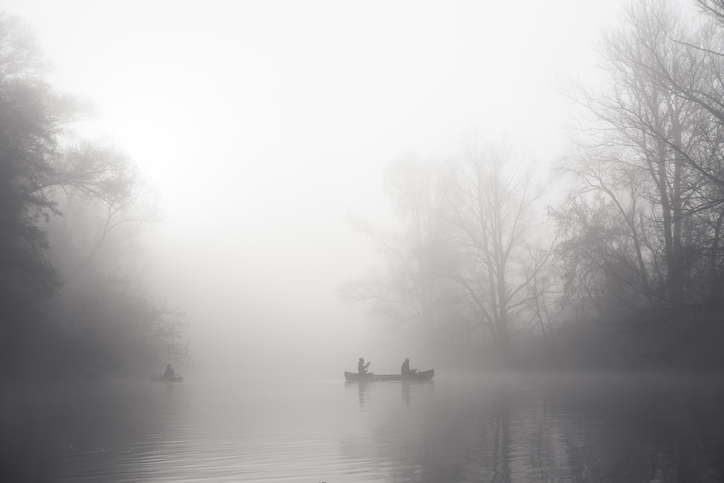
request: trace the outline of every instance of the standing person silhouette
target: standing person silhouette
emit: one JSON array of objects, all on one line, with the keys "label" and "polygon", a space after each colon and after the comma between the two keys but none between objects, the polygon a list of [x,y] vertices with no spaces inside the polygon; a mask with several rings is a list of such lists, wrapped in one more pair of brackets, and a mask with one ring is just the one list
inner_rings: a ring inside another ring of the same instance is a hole
[{"label": "standing person silhouette", "polygon": [[370,362],[365,363],[363,358],[359,358],[358,367],[358,372],[361,376],[367,373],[367,369],[370,364]]}]

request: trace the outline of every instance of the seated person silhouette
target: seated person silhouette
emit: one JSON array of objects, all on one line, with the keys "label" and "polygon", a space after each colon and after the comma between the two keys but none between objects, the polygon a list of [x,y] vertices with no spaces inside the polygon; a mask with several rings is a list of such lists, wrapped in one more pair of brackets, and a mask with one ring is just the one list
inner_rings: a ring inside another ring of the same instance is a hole
[{"label": "seated person silhouette", "polygon": [[367,369],[370,364],[370,362],[365,363],[363,358],[359,358],[358,367],[358,373],[361,375],[367,374]]},{"label": "seated person silhouette", "polygon": [[401,375],[406,375],[415,374],[417,371],[417,369],[412,369],[411,371],[409,365],[410,363],[409,358],[406,358],[401,367]]},{"label": "seated person silhouette", "polygon": [[174,376],[174,370],[172,369],[170,364],[168,364],[165,372],[163,376],[163,378],[173,378]]}]

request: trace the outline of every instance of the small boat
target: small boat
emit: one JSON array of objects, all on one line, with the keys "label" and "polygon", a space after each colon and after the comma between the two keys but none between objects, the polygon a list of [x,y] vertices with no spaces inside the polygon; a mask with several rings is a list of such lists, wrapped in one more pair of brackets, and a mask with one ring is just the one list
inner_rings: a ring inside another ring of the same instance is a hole
[{"label": "small boat", "polygon": [[161,375],[152,375],[150,379],[154,382],[179,383],[183,382],[183,377],[181,376],[168,376],[168,377]]},{"label": "small boat", "polygon": [[428,381],[432,379],[434,375],[434,370],[431,369],[426,371],[409,373],[404,375],[400,374],[379,374],[369,373],[362,375],[345,371],[345,379],[348,381],[359,381],[363,382],[378,381]]}]

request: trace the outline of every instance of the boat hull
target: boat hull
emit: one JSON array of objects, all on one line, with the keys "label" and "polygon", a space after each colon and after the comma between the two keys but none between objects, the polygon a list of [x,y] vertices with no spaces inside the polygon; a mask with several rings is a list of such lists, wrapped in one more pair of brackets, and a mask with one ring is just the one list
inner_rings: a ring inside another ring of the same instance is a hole
[{"label": "boat hull", "polygon": [[350,381],[370,382],[373,381],[428,381],[432,379],[434,375],[434,369],[405,375],[399,374],[367,374],[361,375],[357,373],[352,373],[345,371],[345,380]]},{"label": "boat hull", "polygon": [[183,382],[183,377],[179,376],[165,377],[161,375],[152,375],[150,379],[154,382],[179,383]]}]

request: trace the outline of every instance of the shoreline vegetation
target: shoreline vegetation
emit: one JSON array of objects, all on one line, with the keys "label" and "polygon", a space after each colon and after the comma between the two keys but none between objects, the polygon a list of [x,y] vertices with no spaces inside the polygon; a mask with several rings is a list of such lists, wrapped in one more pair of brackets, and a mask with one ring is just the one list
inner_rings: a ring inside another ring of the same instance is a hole
[{"label": "shoreline vegetation", "polygon": [[0,13],[0,321],[0,378],[4,380],[29,377],[44,379],[140,374],[170,362],[179,363],[189,358],[183,335],[185,323],[180,314],[151,299],[143,279],[143,259],[135,238],[145,227],[161,219],[153,189],[145,182],[140,170],[123,150],[109,142],[85,139],[74,128],[92,117],[92,109],[86,102],[55,91],[46,79],[45,63],[30,32],[20,19]]},{"label": "shoreline vegetation", "polygon": [[[484,370],[694,371],[717,372],[724,367],[724,116],[724,0],[667,1],[633,0],[624,9],[620,22],[601,37],[598,48],[602,77],[595,87],[571,81],[560,86],[561,93],[577,110],[569,146],[550,173],[539,172],[508,143],[494,143],[475,133],[457,157],[422,159],[411,154],[389,164],[384,183],[397,223],[393,229],[381,229],[359,218],[352,222],[379,245],[381,270],[366,278],[342,286],[341,300],[364,303],[373,317],[384,324],[384,337],[415,341],[427,365],[441,371],[474,368]],[[162,218],[156,194],[127,153],[113,143],[84,138],[76,127],[92,119],[93,110],[86,102],[56,91],[48,80],[44,59],[27,27],[16,17],[0,15],[0,379],[102,377],[149,374],[169,363],[182,366],[189,358],[183,314],[155,300],[143,276],[145,262],[137,235]]]},{"label": "shoreline vegetation", "polygon": [[692,2],[633,0],[622,10],[619,23],[604,33],[596,46],[602,76],[593,87],[574,81],[560,84],[560,93],[576,110],[568,147],[551,173],[539,172],[509,144],[493,142],[473,133],[462,153],[449,159],[406,156],[389,165],[385,186],[398,224],[387,230],[360,219],[352,220],[360,231],[375,241],[381,252],[379,269],[368,278],[348,283],[340,290],[343,301],[364,303],[372,316],[386,322],[400,340],[417,340],[418,348],[436,368],[488,367],[501,369],[570,368],[631,370],[720,370],[724,365],[724,229],[724,3],[720,0],[700,0]]}]

